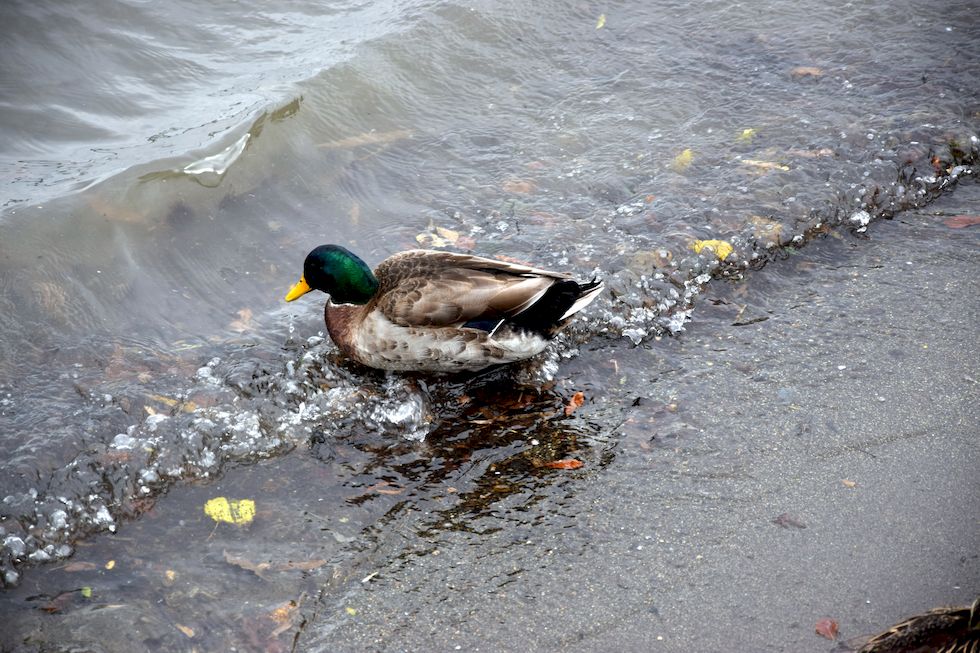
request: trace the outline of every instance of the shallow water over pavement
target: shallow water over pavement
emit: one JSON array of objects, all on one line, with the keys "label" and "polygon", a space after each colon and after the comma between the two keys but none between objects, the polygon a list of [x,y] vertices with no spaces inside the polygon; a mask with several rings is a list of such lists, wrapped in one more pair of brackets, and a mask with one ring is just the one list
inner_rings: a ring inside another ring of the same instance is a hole
[{"label": "shallow water over pavement", "polygon": [[[196,483],[221,477],[231,467],[267,459],[306,471],[297,480],[349,503],[348,471],[371,490],[368,510],[347,517],[351,533],[399,528],[387,502],[436,513],[437,494],[398,491],[450,477],[455,503],[490,512],[531,511],[542,520],[562,520],[562,492],[574,492],[574,473],[556,483],[549,464],[573,456],[596,474],[620,443],[615,431],[665,364],[657,344],[705,309],[698,298],[708,280],[750,275],[767,260],[806,255],[809,240],[840,227],[861,232],[869,221],[927,201],[971,173],[977,154],[980,35],[969,6],[811,6],[778,1],[761,6],[622,3],[613,6],[423,3],[340,7],[307,21],[311,8],[297,2],[249,13],[114,3],[133,12],[102,11],[111,30],[128,36],[126,49],[99,41],[84,8],[60,8],[73,20],[17,35],[16,57],[4,58],[6,85],[22,105],[4,107],[5,169],[10,171],[0,225],[0,496],[3,582],[15,585],[32,564],[64,559],[98,532],[150,527],[153,504],[166,491],[187,492],[183,510],[201,520]],[[511,257],[606,280],[609,292],[548,356],[530,369],[448,384],[391,382],[342,363],[323,339],[320,301],[286,307],[280,301],[309,248],[325,240],[345,244],[372,262],[418,244]],[[563,412],[578,391],[600,412],[589,422]],[[711,249],[691,251],[695,240],[722,240],[734,248],[722,263]],[[20,67],[46,45],[53,38],[56,66]],[[746,301],[738,318],[747,322],[765,316],[765,296]],[[63,129],[35,128],[17,112],[58,120]],[[21,22],[38,10],[14,2],[3,9]],[[223,55],[183,76],[177,59],[192,67],[217,50]],[[124,81],[153,78],[156,97]],[[180,44],[161,42],[157,29],[183,35]],[[341,25],[346,39],[330,39],[329,21]],[[76,40],[94,60],[70,56]],[[519,387],[515,395],[498,396],[501,383]],[[316,560],[334,560],[334,543]]]}]

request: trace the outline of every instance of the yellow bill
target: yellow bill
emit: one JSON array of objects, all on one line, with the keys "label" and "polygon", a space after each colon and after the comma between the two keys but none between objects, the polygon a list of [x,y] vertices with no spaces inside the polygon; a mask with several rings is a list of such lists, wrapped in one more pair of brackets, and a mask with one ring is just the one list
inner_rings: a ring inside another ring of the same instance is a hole
[{"label": "yellow bill", "polygon": [[290,302],[311,291],[312,289],[306,281],[304,277],[301,277],[300,281],[295,284],[292,287],[285,297],[285,301]]}]

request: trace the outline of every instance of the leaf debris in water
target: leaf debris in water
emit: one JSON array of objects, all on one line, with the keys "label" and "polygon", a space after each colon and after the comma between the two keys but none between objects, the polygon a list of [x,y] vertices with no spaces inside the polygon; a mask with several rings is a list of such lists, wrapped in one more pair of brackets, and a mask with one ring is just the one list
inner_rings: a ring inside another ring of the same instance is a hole
[{"label": "leaf debris in water", "polygon": [[577,391],[565,406],[564,409],[564,414],[567,416],[572,414],[576,410],[583,405],[585,401],[585,397],[583,392]]},{"label": "leaf debris in water", "polygon": [[813,66],[797,66],[791,70],[791,74],[793,77],[798,79],[807,77],[820,78],[824,73],[821,68]]},{"label": "leaf debris in water", "polygon": [[944,220],[944,224],[948,227],[956,229],[959,229],[980,224],[980,215],[976,215],[972,216],[968,215],[957,215]]},{"label": "leaf debris in water", "polygon": [[689,148],[684,150],[675,157],[670,167],[677,172],[682,172],[690,166],[693,160],[693,151]]},{"label": "leaf debris in water", "polygon": [[736,140],[743,143],[751,142],[756,134],[756,130],[753,128],[745,128],[741,133]]},{"label": "leaf debris in water", "polygon": [[603,28],[606,23],[606,16],[603,12],[598,18],[595,29],[599,29]]},{"label": "leaf debris in water", "polygon": [[255,517],[255,502],[249,499],[229,500],[225,497],[216,497],[207,501],[204,507],[204,512],[216,522],[225,522],[240,525],[249,524]]},{"label": "leaf debris in water", "polygon": [[790,167],[783,164],[773,162],[750,159],[742,159],[743,164],[766,170],[772,170],[789,171]]},{"label": "leaf debris in water", "polygon": [[555,469],[565,469],[569,470],[581,468],[584,464],[581,460],[575,459],[563,459],[561,460],[549,461],[542,463],[542,466]]},{"label": "leaf debris in water", "polygon": [[733,246],[725,240],[695,240],[691,245],[692,250],[699,254],[706,248],[712,251],[719,260],[724,261],[734,250]]},{"label": "leaf debris in water", "polygon": [[458,231],[435,225],[431,220],[426,231],[419,233],[416,237],[416,241],[421,245],[427,247],[443,248],[451,245],[466,249],[473,249],[476,243],[474,239],[468,236],[460,234]]},{"label": "leaf debris in water", "polygon": [[195,631],[191,628],[178,623],[174,625],[185,635],[189,638],[193,638],[195,635]]}]

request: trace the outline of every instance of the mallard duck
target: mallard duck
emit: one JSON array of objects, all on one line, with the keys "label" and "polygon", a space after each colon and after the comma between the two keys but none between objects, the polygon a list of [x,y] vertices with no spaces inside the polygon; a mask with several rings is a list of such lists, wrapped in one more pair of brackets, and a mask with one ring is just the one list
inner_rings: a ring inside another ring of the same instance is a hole
[{"label": "mallard duck", "polygon": [[290,302],[316,288],[330,295],[325,308],[325,322],[331,339],[346,356],[366,366],[386,370],[440,372],[472,371],[529,358],[543,351],[552,337],[578,312],[594,300],[604,287],[601,281],[575,282],[570,275],[477,256],[427,250],[412,250],[398,253],[381,262],[373,272],[357,255],[338,245],[324,245],[314,248],[305,259],[302,277],[284,298]]},{"label": "mallard duck", "polygon": [[893,626],[886,631],[872,638],[859,649],[859,653],[980,653],[980,597],[970,606],[936,608],[924,614],[911,617]]}]

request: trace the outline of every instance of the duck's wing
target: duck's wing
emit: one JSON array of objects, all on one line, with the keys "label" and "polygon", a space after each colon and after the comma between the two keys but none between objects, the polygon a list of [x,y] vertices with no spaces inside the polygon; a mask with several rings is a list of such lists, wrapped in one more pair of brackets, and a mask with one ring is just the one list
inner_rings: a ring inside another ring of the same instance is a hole
[{"label": "duck's wing", "polygon": [[457,327],[470,323],[499,320],[515,316],[534,304],[558,280],[570,278],[565,274],[475,256],[424,250],[414,250],[394,255],[382,263],[375,272],[380,284],[375,307],[391,321],[402,326],[431,327]]}]

